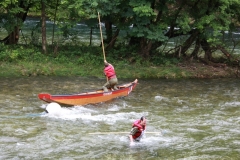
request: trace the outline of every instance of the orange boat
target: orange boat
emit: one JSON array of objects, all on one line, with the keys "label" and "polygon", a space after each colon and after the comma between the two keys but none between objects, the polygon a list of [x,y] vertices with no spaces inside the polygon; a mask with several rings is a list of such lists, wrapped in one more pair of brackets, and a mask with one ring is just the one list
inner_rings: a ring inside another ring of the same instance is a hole
[{"label": "orange boat", "polygon": [[38,95],[39,99],[44,101],[48,103],[55,102],[59,104],[68,105],[81,105],[94,104],[111,100],[115,98],[122,97],[129,95],[136,86],[138,81],[136,78],[134,81],[126,84],[124,84],[117,86],[118,88],[118,90],[110,90],[107,92],[103,92],[103,89],[89,92],[86,92],[77,94],[57,95],[52,95],[48,93],[41,93]]}]

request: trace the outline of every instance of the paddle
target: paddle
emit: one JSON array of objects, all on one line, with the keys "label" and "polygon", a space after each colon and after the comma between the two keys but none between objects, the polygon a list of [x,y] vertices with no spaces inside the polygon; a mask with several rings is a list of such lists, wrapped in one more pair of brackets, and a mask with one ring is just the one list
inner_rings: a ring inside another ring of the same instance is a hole
[{"label": "paddle", "polygon": [[[95,132],[91,133],[87,133],[93,135],[106,134],[128,134],[131,132]],[[147,134],[161,134],[162,136],[162,132],[144,132]]]},{"label": "paddle", "polygon": [[98,14],[99,24],[101,37],[102,47],[103,52],[104,62],[106,60],[104,46],[103,39],[101,26],[100,15],[98,11]]},{"label": "paddle", "polygon": [[[100,15],[98,11],[98,14],[99,24],[100,30],[101,40],[103,53],[104,61],[105,63],[106,60],[104,46],[103,39],[101,26]],[[106,77],[107,83],[108,81],[108,77]]]}]

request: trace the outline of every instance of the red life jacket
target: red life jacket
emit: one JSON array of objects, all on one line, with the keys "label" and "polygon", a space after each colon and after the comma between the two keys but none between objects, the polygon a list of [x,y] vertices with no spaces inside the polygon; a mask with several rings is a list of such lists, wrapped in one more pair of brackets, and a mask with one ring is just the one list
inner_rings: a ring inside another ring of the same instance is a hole
[{"label": "red life jacket", "polygon": [[141,120],[137,120],[133,123],[132,127],[137,127],[138,129],[138,130],[133,136],[132,134],[133,139],[135,139],[139,137],[142,133],[141,128],[144,132],[146,126],[144,126],[140,125]]},{"label": "red life jacket", "polygon": [[114,68],[110,63],[108,66],[104,68],[104,72],[105,74],[108,78],[109,79],[117,77],[116,76],[116,74]]}]

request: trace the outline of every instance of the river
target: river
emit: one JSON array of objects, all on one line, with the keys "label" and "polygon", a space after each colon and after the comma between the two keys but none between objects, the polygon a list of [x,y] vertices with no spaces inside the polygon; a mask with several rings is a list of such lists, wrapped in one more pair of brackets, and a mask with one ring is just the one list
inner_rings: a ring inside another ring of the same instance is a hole
[{"label": "river", "polygon": [[[23,77],[21,78],[0,78],[0,86],[1,90],[0,103],[1,108],[0,121],[0,159],[30,159],[100,159],[107,160],[114,159],[143,160],[176,159],[180,160],[217,159],[240,159],[240,99],[240,86],[239,79],[171,80],[162,79],[150,80],[139,79],[139,83],[132,93],[128,96],[103,103],[92,105],[67,107],[62,105],[60,110],[52,113],[45,113],[44,110],[48,104],[38,99],[37,95],[41,92],[48,92],[52,94],[57,94],[76,93],[99,88],[105,81],[105,79],[93,78],[71,77]],[[130,131],[132,123],[143,115],[147,117],[147,132],[158,132],[157,134],[151,133],[146,134],[143,140],[133,146],[129,145],[128,133],[120,133]],[[125,83],[133,80],[121,79],[118,83]],[[109,134],[91,134],[97,132],[107,133]]]}]

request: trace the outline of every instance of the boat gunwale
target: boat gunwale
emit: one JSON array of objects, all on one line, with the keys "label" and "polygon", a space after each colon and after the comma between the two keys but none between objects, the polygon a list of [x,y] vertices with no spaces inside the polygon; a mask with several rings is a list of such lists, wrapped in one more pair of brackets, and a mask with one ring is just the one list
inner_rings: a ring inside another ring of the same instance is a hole
[{"label": "boat gunwale", "polygon": [[[99,90],[87,92],[72,94],[60,94],[52,95],[48,93],[41,93],[44,94],[48,94],[52,97],[69,97],[74,96],[78,97],[85,96],[94,95],[107,93],[105,94],[113,92],[111,93],[117,93],[121,91],[122,92],[130,87],[135,85],[136,84],[135,81],[133,82],[127,83],[119,86],[117,87],[121,87],[123,88],[120,88],[120,89],[107,92],[102,92],[104,91],[96,92],[99,91]],[[123,87],[121,86],[125,86],[123,85],[129,85],[125,87]]]}]

